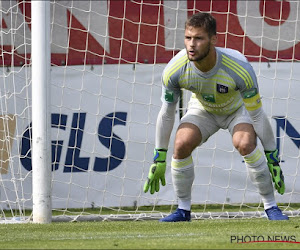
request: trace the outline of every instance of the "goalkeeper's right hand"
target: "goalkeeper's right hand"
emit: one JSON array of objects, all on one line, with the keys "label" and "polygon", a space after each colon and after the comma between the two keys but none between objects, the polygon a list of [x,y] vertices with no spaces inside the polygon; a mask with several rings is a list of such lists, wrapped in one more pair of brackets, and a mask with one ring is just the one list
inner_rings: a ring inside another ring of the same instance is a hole
[{"label": "goalkeeper's right hand", "polygon": [[166,161],[166,157],[167,151],[166,149],[155,149],[154,152],[154,162],[150,167],[148,176],[143,189],[145,193],[147,193],[150,187],[150,194],[154,194],[155,191],[158,192],[160,188],[160,181],[163,186],[165,186],[166,182],[165,181]]}]

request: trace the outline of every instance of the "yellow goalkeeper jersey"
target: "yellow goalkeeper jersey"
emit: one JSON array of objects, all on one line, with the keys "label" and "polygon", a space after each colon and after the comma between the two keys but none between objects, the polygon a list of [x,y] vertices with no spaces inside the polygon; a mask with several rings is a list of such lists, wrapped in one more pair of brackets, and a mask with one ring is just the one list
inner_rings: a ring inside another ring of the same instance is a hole
[{"label": "yellow goalkeeper jersey", "polygon": [[216,47],[216,55],[217,53],[216,65],[208,72],[202,72],[189,60],[185,49],[181,50],[176,56],[172,58],[165,68],[162,75],[163,88],[162,101],[170,103],[177,102],[179,97],[181,88],[188,90],[192,92],[190,103],[195,104],[211,113],[219,115],[227,115],[231,114],[244,104],[248,110],[254,110],[262,106],[259,94],[256,75],[252,67],[245,57],[245,56],[236,50]]}]

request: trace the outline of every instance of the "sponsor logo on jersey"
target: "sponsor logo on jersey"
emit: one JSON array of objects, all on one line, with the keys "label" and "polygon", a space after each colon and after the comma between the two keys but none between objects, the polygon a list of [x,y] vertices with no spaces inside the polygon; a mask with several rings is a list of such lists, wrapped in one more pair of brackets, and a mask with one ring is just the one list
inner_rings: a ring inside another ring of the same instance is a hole
[{"label": "sponsor logo on jersey", "polygon": [[166,90],[165,93],[165,100],[168,102],[173,102],[174,100],[174,95],[172,91]]},{"label": "sponsor logo on jersey", "polygon": [[203,101],[211,102],[215,102],[215,98],[213,94],[209,94],[203,93],[201,94],[203,99],[205,100]]}]

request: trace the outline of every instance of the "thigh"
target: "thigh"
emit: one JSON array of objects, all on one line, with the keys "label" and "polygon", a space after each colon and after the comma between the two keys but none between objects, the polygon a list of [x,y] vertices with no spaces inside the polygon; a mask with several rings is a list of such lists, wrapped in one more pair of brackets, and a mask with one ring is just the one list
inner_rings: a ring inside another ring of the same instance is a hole
[{"label": "thigh", "polygon": [[254,128],[252,124],[246,123],[240,123],[235,125],[233,130],[232,137],[233,144],[238,151],[239,151],[242,156],[247,155],[251,153],[256,147],[257,143],[256,144],[257,140],[256,134]]},{"label": "thigh", "polygon": [[244,106],[241,106],[238,110],[228,117],[226,121],[226,126],[231,134],[232,136],[236,125],[241,124],[251,124],[251,126],[253,122],[248,112]]},{"label": "thigh", "polygon": [[256,134],[254,128],[252,124],[253,122],[248,112],[243,105],[239,109],[228,118],[228,129],[230,132],[232,136],[232,140],[233,144],[238,151],[239,151],[241,155],[246,155],[251,153],[255,148],[257,144],[256,143]]},{"label": "thigh", "polygon": [[198,127],[193,124],[189,123],[181,123],[178,128],[177,130],[175,139],[173,157],[176,159],[182,159],[186,158],[191,155],[192,151],[199,145],[202,139],[201,131],[200,131]]},{"label": "thigh", "polygon": [[187,112],[182,118],[180,122],[182,124],[183,124],[187,123],[192,124],[197,127],[199,131],[201,136],[201,140],[199,142],[197,146],[201,145],[203,143],[212,135],[219,130],[219,127],[216,122],[213,116],[205,110],[204,110],[200,108],[192,108],[187,111]]}]

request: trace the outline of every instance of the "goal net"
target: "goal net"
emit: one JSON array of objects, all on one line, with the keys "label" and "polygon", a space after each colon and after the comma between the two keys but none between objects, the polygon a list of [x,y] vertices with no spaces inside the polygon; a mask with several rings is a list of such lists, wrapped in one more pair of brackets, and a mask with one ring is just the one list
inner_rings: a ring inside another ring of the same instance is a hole
[{"label": "goal net", "polygon": [[[199,11],[210,12],[217,20],[218,46],[236,49],[243,53],[253,66],[257,75],[264,108],[271,122],[276,137],[286,184],[286,192],[283,196],[276,193],[276,200],[286,214],[299,215],[300,191],[299,160],[300,134],[300,116],[298,108],[300,104],[300,28],[299,17],[300,3],[296,1],[189,0],[185,1],[142,0],[120,1],[51,1],[51,106],[51,130],[52,188],[52,208],[53,220],[77,220],[158,219],[174,210],[177,203],[171,180],[170,167],[175,130],[179,123],[180,115],[184,114],[189,93],[183,92],[181,103],[178,107],[175,124],[170,143],[167,160],[166,186],[161,188],[159,193],[151,195],[142,191],[153,157],[156,118],[161,104],[161,74],[167,62],[180,50],[184,48],[184,23],[187,17]],[[32,166],[31,161],[32,125],[31,102],[32,98],[31,79],[35,72],[31,72],[31,18],[30,1],[12,0],[0,2],[0,204],[0,222],[21,221],[30,221],[32,213]],[[247,176],[246,168],[241,157],[233,147],[229,133],[221,129],[202,146],[193,152],[195,167],[195,179],[192,191],[193,218],[236,218],[252,216],[257,217],[263,216],[263,205],[259,195]]]}]

